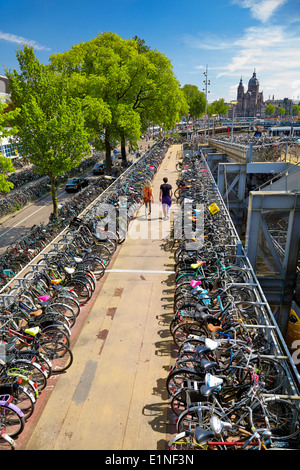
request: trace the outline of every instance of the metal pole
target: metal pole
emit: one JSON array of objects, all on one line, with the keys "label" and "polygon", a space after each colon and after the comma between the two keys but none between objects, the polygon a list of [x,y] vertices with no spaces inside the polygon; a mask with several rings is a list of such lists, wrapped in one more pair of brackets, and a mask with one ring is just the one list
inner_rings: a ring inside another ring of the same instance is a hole
[{"label": "metal pole", "polygon": [[205,78],[204,82],[205,86],[205,124],[204,135],[206,139],[207,118],[207,96],[208,92],[207,88],[209,83],[207,78],[208,72],[208,65],[206,65],[206,72],[204,72]]}]

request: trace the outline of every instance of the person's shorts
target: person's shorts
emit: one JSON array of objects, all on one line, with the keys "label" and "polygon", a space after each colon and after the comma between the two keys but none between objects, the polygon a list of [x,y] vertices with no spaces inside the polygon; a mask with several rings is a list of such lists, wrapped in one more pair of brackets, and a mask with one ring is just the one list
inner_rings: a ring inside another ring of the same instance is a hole
[{"label": "person's shorts", "polygon": [[165,196],[163,197],[162,198],[162,204],[165,204],[169,206],[170,207],[172,203],[172,200],[170,196]]}]

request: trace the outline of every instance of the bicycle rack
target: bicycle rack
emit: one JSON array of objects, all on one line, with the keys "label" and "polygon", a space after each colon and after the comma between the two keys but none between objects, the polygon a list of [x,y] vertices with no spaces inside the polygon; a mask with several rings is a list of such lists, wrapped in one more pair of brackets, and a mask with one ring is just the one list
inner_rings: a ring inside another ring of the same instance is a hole
[{"label": "bicycle rack", "polygon": [[[258,328],[262,330],[267,340],[272,342],[272,352],[271,356],[281,360],[286,371],[286,395],[283,397],[295,400],[299,400],[300,380],[300,376],[278,326],[268,303],[252,267],[243,247],[223,199],[215,182],[202,150],[183,150],[183,155],[186,154],[193,156],[198,156],[197,162],[205,170],[207,190],[212,196],[212,201],[216,203],[228,222],[228,229],[232,243],[227,246],[236,250],[236,254],[242,259],[245,266],[241,266],[250,274],[250,286],[254,290],[256,300],[254,304],[259,314],[260,325],[244,325],[249,328]],[[246,284],[235,284],[241,286]],[[202,179],[203,182],[203,175],[201,175]]]}]

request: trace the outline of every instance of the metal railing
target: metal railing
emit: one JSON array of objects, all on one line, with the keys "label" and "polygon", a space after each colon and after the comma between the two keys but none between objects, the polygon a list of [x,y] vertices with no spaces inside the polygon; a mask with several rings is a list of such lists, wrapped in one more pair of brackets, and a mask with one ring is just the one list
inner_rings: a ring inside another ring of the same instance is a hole
[{"label": "metal railing", "polygon": [[276,141],[268,143],[261,143],[256,145],[252,142],[248,143],[238,143],[214,138],[210,138],[208,141],[209,145],[217,150],[226,154],[230,158],[240,163],[259,162],[288,162],[296,164],[299,164],[300,160],[300,145],[293,142]]},{"label": "metal railing", "polygon": [[259,314],[259,325],[246,325],[247,328],[259,328],[264,334],[267,340],[272,342],[273,357],[282,361],[285,368],[287,381],[285,391],[285,396],[291,399],[300,400],[300,375],[298,371],[287,346],[262,289],[244,249],[228,211],[207,163],[205,159],[204,154],[200,148],[201,162],[204,166],[209,177],[210,186],[208,189],[214,198],[214,201],[225,216],[228,224],[228,231],[233,234],[231,237],[231,243],[230,248],[234,247],[236,253],[243,261],[243,265],[247,272],[250,279],[250,286],[253,290],[255,295],[255,304],[258,308]]}]

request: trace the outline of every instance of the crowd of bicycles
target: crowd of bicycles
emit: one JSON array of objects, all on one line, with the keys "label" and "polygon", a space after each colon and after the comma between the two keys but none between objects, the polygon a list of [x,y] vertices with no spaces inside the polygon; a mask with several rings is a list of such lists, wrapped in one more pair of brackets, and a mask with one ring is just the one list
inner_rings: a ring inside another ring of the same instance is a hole
[{"label": "crowd of bicycles", "polygon": [[[34,201],[48,193],[50,188],[50,181],[49,177],[41,175],[35,171],[34,166],[29,166],[27,165],[10,175],[8,179],[14,186],[12,191],[9,194],[0,192],[0,218],[4,217],[24,207],[29,203]],[[99,158],[99,154],[96,151],[95,153],[81,162],[79,166],[66,173],[58,179],[57,184],[61,184],[66,181],[66,179],[85,171],[96,163]]]},{"label": "crowd of bicycles", "polygon": [[[174,222],[174,251],[175,273],[174,312],[169,328],[178,354],[167,378],[166,386],[177,431],[169,443],[170,450],[254,450],[282,448],[300,449],[300,411],[297,384],[269,314],[268,306],[256,280],[225,207],[201,152],[186,152],[178,169],[180,173],[175,196],[182,209]],[[184,217],[192,225],[188,235],[182,228]],[[188,202],[188,212],[183,206]]]},{"label": "crowd of bicycles", "polygon": [[47,228],[34,227],[42,241],[40,254],[27,264],[22,271],[22,277],[16,276],[2,291],[2,305],[0,309],[0,448],[16,449],[16,439],[24,430],[27,422],[34,413],[37,401],[53,376],[67,371],[73,363],[72,340],[72,331],[83,307],[93,296],[97,283],[103,276],[117,247],[125,240],[129,222],[135,215],[142,202],[142,189],[145,179],[152,180],[169,146],[168,141],[160,140],[134,164],[100,193],[95,192],[92,203],[85,201],[82,211],[71,218],[52,241]]}]

